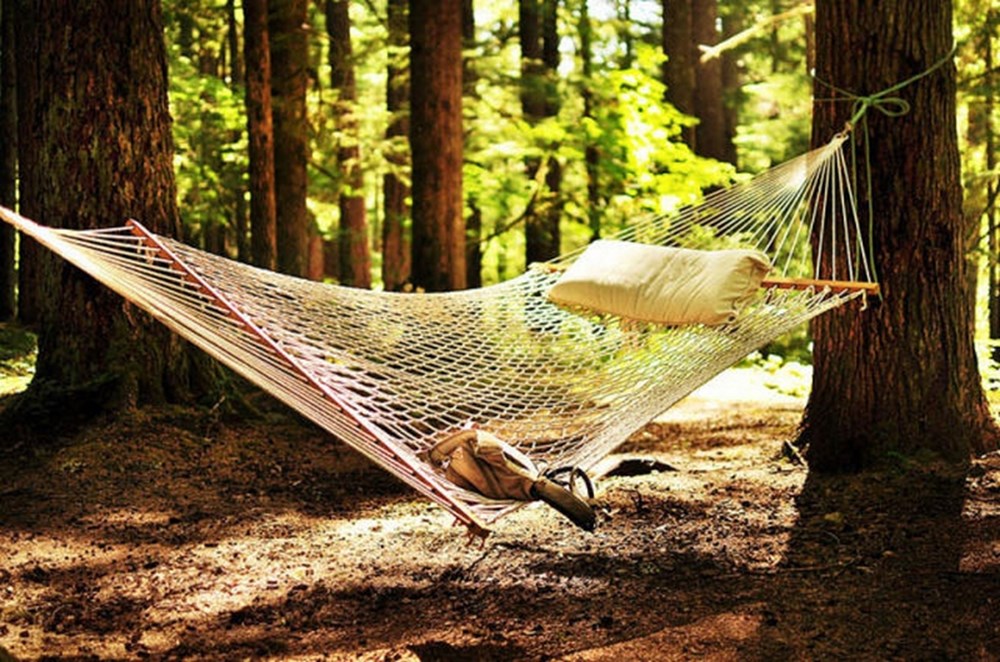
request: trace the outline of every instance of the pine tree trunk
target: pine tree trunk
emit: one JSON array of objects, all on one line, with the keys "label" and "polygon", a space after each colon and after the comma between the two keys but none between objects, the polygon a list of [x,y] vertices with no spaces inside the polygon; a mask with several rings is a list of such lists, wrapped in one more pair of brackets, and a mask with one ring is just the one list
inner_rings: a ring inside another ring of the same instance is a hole
[{"label": "pine tree trunk", "polygon": [[[19,184],[18,209],[22,214],[33,215],[32,201],[25,196],[24,173],[31,155],[23,152],[31,139],[31,120],[35,111],[31,101],[37,96],[36,85],[38,62],[36,55],[29,48],[30,33],[32,29],[30,12],[21,10],[21,4],[14,0],[14,6],[18,8],[14,18],[15,36],[17,128]],[[18,248],[17,293],[17,316],[21,323],[28,325],[38,325],[42,318],[42,276],[45,269],[45,261],[54,258],[35,242],[21,241]]]},{"label": "pine tree trunk", "polygon": [[[56,227],[87,228],[117,225],[133,216],[157,233],[178,236],[181,229],[177,213],[162,20],[158,0],[112,0],[94,3],[68,3],[51,0],[21,4],[18,43],[30,56],[20,68],[21,176],[22,212]],[[119,407],[187,398],[213,386],[208,362],[192,363],[187,346],[156,322],[78,270],[53,257],[42,272],[43,309],[36,373],[27,397],[49,392],[51,385],[91,393],[90,405],[103,401]]]},{"label": "pine tree trunk", "polygon": [[[469,211],[466,221],[466,286],[470,288],[482,287],[482,210],[477,199],[470,194],[466,201]],[[469,100],[478,100],[477,85],[478,75],[476,69],[475,58],[472,54],[476,47],[476,30],[474,0],[463,0],[462,5],[463,69],[462,74],[463,98]]]},{"label": "pine tree trunk", "polygon": [[358,123],[355,115],[357,100],[348,0],[326,0],[327,31],[330,38],[329,62],[331,69],[331,86],[338,94],[334,109],[336,124],[341,137],[336,157],[345,182],[339,197],[340,221],[339,244],[340,248],[339,279],[342,284],[363,288],[371,288],[371,258],[369,248],[363,173],[360,162]]},{"label": "pine tree trunk", "polygon": [[409,88],[404,52],[408,43],[407,0],[388,0],[387,10],[388,20],[389,63],[387,70],[386,106],[391,118],[385,137],[395,142],[386,157],[393,169],[383,177],[384,217],[382,240],[382,276],[384,288],[390,291],[399,290],[410,279],[410,244],[406,228],[409,211],[407,200],[410,194],[409,187],[397,171],[405,168],[409,160],[405,152],[405,145],[401,139],[409,134],[408,104]]},{"label": "pine tree trunk", "polygon": [[[663,80],[666,87],[666,100],[683,113],[694,116],[696,112],[695,103],[696,73],[696,64],[692,47],[693,22],[691,0],[663,0],[662,13],[662,47],[667,59],[663,66]],[[696,145],[696,136],[694,127],[685,127],[682,132],[683,139],[693,150]]]},{"label": "pine tree trunk", "polygon": [[277,235],[277,265],[279,270],[292,275],[305,276],[308,270],[309,250],[307,199],[308,129],[306,118],[306,95],[309,65],[306,25],[308,4],[306,0],[269,0],[269,22],[272,74],[271,80],[274,133],[274,159]]},{"label": "pine tree trunk", "polygon": [[[998,435],[981,387],[973,343],[973,326],[966,230],[962,212],[956,127],[956,87],[954,66],[950,63],[898,92],[912,105],[910,114],[892,119],[877,112],[869,112],[872,190],[858,193],[863,207],[869,194],[875,207],[874,250],[884,296],[862,311],[851,305],[819,317],[814,324],[815,364],[813,387],[803,422],[801,441],[808,444],[809,465],[818,470],[846,470],[869,465],[896,454],[911,455],[927,450],[953,461],[967,461],[970,453],[997,448]],[[860,95],[874,93],[926,69],[952,49],[952,14],[949,0],[888,0],[877,4],[861,0],[818,0],[816,4],[817,78]],[[813,144],[824,143],[844,126],[852,103],[815,103]],[[830,98],[832,91],[817,85],[816,98]]]},{"label": "pine tree trunk", "polygon": [[699,120],[696,130],[697,153],[702,156],[728,162],[735,163],[735,150],[727,132],[727,125],[723,91],[723,64],[721,58],[713,58],[705,62],[700,62],[700,52],[696,45],[716,45],[720,37],[716,24],[718,19],[718,0],[693,0],[692,9],[693,53],[696,69],[697,85],[695,91],[695,115]]},{"label": "pine tree trunk", "polygon": [[462,57],[461,0],[412,0],[410,4],[411,78],[411,118],[410,137],[413,168],[413,220],[412,259],[413,283],[431,292],[465,288],[465,234],[462,191],[463,138],[462,129]]},{"label": "pine tree trunk", "polygon": [[250,211],[251,254],[253,264],[273,271],[277,266],[276,209],[274,170],[274,133],[272,117],[270,45],[267,15],[267,0],[243,0],[245,38],[244,43],[246,67],[246,104],[248,124]]},{"label": "pine tree trunk", "polygon": [[[594,108],[593,75],[593,29],[589,12],[588,0],[582,0],[579,21],[579,29],[581,46],[583,111],[584,118],[592,121]],[[600,207],[602,202],[600,191],[600,153],[597,145],[588,138],[585,144],[584,158],[587,177],[587,213],[591,242],[600,238],[601,232]]]},{"label": "pine tree trunk", "polygon": [[[552,0],[519,0],[519,32],[521,48],[521,100],[523,117],[533,126],[558,111],[556,98],[550,89],[554,82],[549,75],[558,65],[558,51],[555,19],[555,6]],[[550,210],[550,203],[554,204],[561,182],[561,169],[556,159],[547,159],[541,193],[535,197],[534,206],[525,213],[525,252],[526,263],[545,261],[559,255],[558,209]],[[526,158],[526,175],[533,180],[537,179],[542,162],[538,157]]]},{"label": "pine tree trunk", "polygon": [[[0,0],[0,205],[14,209],[16,202],[17,130],[15,54],[14,0]],[[9,321],[16,316],[15,232],[11,226],[4,224],[0,229],[0,322]]]}]

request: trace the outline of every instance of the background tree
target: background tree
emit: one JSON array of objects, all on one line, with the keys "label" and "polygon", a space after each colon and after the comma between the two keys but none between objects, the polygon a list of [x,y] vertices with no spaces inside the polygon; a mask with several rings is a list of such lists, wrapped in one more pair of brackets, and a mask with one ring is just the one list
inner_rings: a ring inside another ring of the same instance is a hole
[{"label": "background tree", "polygon": [[329,54],[332,87],[336,94],[334,106],[338,137],[337,162],[342,179],[339,197],[340,225],[338,236],[339,252],[339,280],[342,284],[365,288],[371,287],[371,260],[369,247],[363,172],[359,145],[358,124],[356,117],[357,96],[348,0],[327,0],[325,7],[327,31],[330,39]]},{"label": "background tree", "polygon": [[[997,448],[998,434],[983,394],[974,350],[967,228],[962,212],[958,143],[955,128],[956,104],[955,68],[949,63],[899,92],[911,105],[911,113],[897,119],[870,113],[869,130],[859,137],[870,139],[872,189],[859,191],[862,203],[871,198],[878,213],[873,220],[874,252],[885,297],[862,313],[849,307],[819,317],[814,324],[814,380],[799,440],[808,444],[810,466],[819,470],[843,470],[876,463],[894,452],[910,456],[924,449],[955,461],[966,461],[970,453]],[[817,77],[858,94],[874,93],[928,68],[952,48],[952,8],[949,0],[894,0],[872,4],[863,0],[816,1]],[[820,145],[842,128],[852,105],[846,98],[840,103],[816,102],[813,141]],[[818,86],[816,98],[829,98],[830,90]]]},{"label": "background tree", "polygon": [[718,27],[718,0],[692,0],[692,56],[694,60],[697,83],[694,96],[694,115],[700,120],[695,129],[695,150],[699,155],[736,164],[736,152],[727,128],[723,81],[723,61],[719,58],[713,58],[703,61],[700,57],[699,45],[713,46],[721,39]]},{"label": "background tree", "polygon": [[[20,3],[18,15],[19,95],[21,210],[56,227],[95,228],[138,217],[155,232],[177,236],[180,230],[176,204],[170,117],[167,102],[166,58],[159,1],[155,0],[108,0],[86,4],[41,0]],[[31,391],[42,394],[52,384],[75,393],[61,416],[75,409],[93,415],[93,403],[108,402],[118,407],[190,397],[208,388],[207,370],[193,369],[185,345],[163,327],[81,272],[54,258],[44,261],[43,279],[45,308],[40,328],[38,361]]]},{"label": "background tree", "polygon": [[[0,4],[0,205],[14,209],[16,202],[16,161],[17,133],[15,92],[16,78],[15,70],[14,21],[15,13],[13,0],[3,0]],[[16,313],[15,234],[13,228],[5,224],[0,229],[0,322],[12,320]]]},{"label": "background tree", "polygon": [[552,153],[559,136],[550,130],[551,122],[539,127],[546,119],[555,117],[560,109],[556,81],[559,59],[557,14],[558,0],[519,0],[519,35],[521,47],[521,100],[523,117],[538,137],[526,162],[527,175],[539,188],[539,193],[532,198],[525,214],[525,237],[526,263],[548,260],[558,255],[560,250],[560,212],[558,200],[562,177],[561,166],[558,160]]},{"label": "background tree", "polygon": [[389,117],[385,134],[387,142],[387,169],[383,178],[383,204],[384,212],[382,242],[382,276],[385,290],[397,290],[409,280],[410,268],[409,216],[408,153],[407,137],[409,132],[408,13],[407,0],[387,0],[387,34],[386,107]]},{"label": "background tree", "polygon": [[412,159],[413,201],[412,278],[414,284],[431,291],[465,288],[465,234],[462,189],[463,140],[462,125],[462,57],[461,0],[411,0],[409,17],[411,86],[411,113],[410,138]]},{"label": "background tree", "polygon": [[274,137],[271,92],[271,66],[267,0],[243,0],[245,41],[247,130],[248,134],[251,248],[252,261],[255,265],[274,270],[277,265],[276,208],[274,169]]},{"label": "background tree", "polygon": [[[682,113],[692,116],[696,113],[695,99],[697,63],[692,45],[693,33],[692,0],[663,0],[662,11],[662,46],[666,59],[663,65],[663,81],[666,87],[666,99]],[[682,133],[684,140],[693,150],[696,146],[696,131],[694,126],[687,126]]]},{"label": "background tree", "polygon": [[277,264],[279,271],[304,277],[308,272],[309,256],[309,218],[306,205],[308,184],[309,140],[306,112],[306,97],[309,69],[307,30],[307,0],[269,0],[269,33],[271,50],[275,169],[275,185],[277,232]]}]

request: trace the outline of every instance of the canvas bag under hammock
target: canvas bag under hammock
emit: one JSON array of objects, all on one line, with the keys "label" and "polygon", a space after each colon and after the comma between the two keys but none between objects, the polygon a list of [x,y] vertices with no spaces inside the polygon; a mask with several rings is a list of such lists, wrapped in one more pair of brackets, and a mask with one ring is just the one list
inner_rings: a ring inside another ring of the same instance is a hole
[{"label": "canvas bag under hammock", "polygon": [[529,458],[491,433],[481,430],[465,430],[446,437],[431,448],[428,455],[432,463],[444,468],[445,476],[454,484],[492,499],[512,499],[520,501],[544,501],[582,528],[589,531],[594,529],[596,517],[592,507],[572,491],[542,475]]}]

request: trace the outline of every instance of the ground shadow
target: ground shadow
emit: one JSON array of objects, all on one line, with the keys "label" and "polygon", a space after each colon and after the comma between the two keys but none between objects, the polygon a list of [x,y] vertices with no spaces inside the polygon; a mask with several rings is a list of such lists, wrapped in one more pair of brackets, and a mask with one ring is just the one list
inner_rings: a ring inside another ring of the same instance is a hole
[{"label": "ground shadow", "polygon": [[[768,591],[768,619],[758,632],[762,659],[807,659],[832,656],[841,659],[1000,659],[995,593],[998,579],[996,566],[973,568],[962,563],[970,537],[969,524],[963,517],[968,485],[964,473],[943,468],[912,468],[850,475],[809,475],[797,500],[799,519],[792,531],[785,560],[774,572],[777,590]],[[977,521],[974,537],[995,541],[1000,537],[1000,524],[995,517]]]}]

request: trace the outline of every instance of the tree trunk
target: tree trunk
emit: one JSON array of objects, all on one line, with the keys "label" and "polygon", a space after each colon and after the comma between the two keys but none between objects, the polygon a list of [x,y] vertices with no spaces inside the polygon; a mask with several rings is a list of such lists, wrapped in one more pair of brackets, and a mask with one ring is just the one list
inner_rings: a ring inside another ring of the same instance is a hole
[{"label": "tree trunk", "polygon": [[[925,450],[954,461],[967,461],[970,453],[997,448],[998,435],[981,387],[974,348],[968,249],[962,212],[957,139],[955,68],[951,62],[897,93],[911,103],[911,113],[895,119],[869,112],[872,190],[858,192],[863,208],[869,195],[877,211],[873,225],[875,257],[884,296],[862,311],[851,305],[819,317],[814,323],[815,363],[813,386],[802,426],[801,441],[808,444],[809,465],[816,470],[843,470],[866,466],[898,454],[910,456]],[[861,0],[818,0],[816,4],[817,78],[859,95],[874,93],[927,69],[952,48],[952,12],[949,0],[890,0],[876,4]],[[843,127],[852,104],[847,101],[815,103],[813,144],[822,144]],[[832,91],[817,85],[815,97],[830,98]]]},{"label": "tree trunk", "polygon": [[303,276],[307,274],[309,258],[308,216],[306,203],[307,193],[307,169],[309,149],[308,130],[306,118],[306,96],[309,66],[307,34],[307,0],[269,0],[269,31],[271,51],[272,76],[271,80],[274,133],[274,163],[277,230],[277,265],[279,270],[292,275]]},{"label": "tree trunk", "polygon": [[[477,199],[470,194],[466,201],[469,211],[466,221],[466,285],[470,288],[482,287],[482,210]],[[463,66],[462,79],[464,99],[474,100],[478,98],[477,87],[478,76],[473,53],[476,47],[475,12],[473,0],[463,0],[462,6]]]},{"label": "tree trunk", "polygon": [[413,168],[413,222],[412,259],[413,283],[429,291],[465,288],[465,237],[462,190],[463,138],[462,129],[462,57],[461,0],[411,0],[409,17],[411,48],[411,118],[410,137]]},{"label": "tree trunk", "polygon": [[727,131],[727,124],[723,90],[723,61],[719,58],[713,58],[706,62],[700,62],[700,52],[697,45],[716,45],[720,37],[717,27],[718,13],[718,0],[693,0],[692,6],[693,54],[696,70],[697,85],[695,89],[695,115],[699,120],[696,130],[697,153],[702,156],[728,162],[735,164],[735,150]]},{"label": "tree trunk", "polygon": [[[15,60],[14,0],[0,0],[0,205],[13,209],[16,204],[17,128],[15,85],[16,81]],[[16,312],[15,231],[7,223],[0,227],[0,323],[15,318]]]},{"label": "tree trunk", "polygon": [[331,70],[331,86],[338,93],[334,108],[336,124],[340,137],[337,158],[344,182],[339,195],[340,224],[339,241],[339,280],[342,284],[363,288],[371,288],[371,260],[368,238],[363,172],[360,162],[359,134],[356,113],[357,98],[348,0],[326,0],[327,31],[330,38],[329,59]]},{"label": "tree trunk", "polygon": [[[663,80],[666,87],[666,100],[684,114],[695,116],[696,63],[692,47],[693,22],[691,0],[663,0],[662,17],[662,47],[667,59],[663,66]],[[683,141],[694,150],[696,146],[696,135],[694,127],[685,127],[682,132]]]},{"label": "tree trunk", "polygon": [[[526,0],[519,0],[519,31],[522,61],[521,70],[521,93],[522,113],[529,124],[535,125],[558,111],[558,101],[553,92],[555,70],[558,66],[558,48],[556,31],[555,0]],[[526,263],[545,261],[558,255],[560,242],[558,220],[559,209],[552,209],[561,184],[561,170],[557,161],[553,158],[547,160],[542,192],[535,198],[535,205],[525,213],[525,252]],[[528,179],[536,180],[542,161],[535,156],[525,160]]]},{"label": "tree trunk", "polygon": [[[587,215],[591,242],[600,238],[601,232],[600,207],[602,203],[600,189],[600,153],[597,145],[591,139],[585,138],[584,158],[587,177]],[[594,102],[593,79],[593,30],[589,12],[588,0],[583,0],[580,8],[579,29],[581,43],[583,116],[589,120],[593,120]]]},{"label": "tree trunk", "polygon": [[408,42],[407,0],[387,0],[389,60],[387,72],[386,107],[391,116],[386,136],[393,143],[386,157],[392,168],[383,177],[384,217],[382,240],[382,276],[384,288],[389,291],[399,290],[410,279],[410,244],[407,233],[409,187],[399,172],[407,166],[409,159],[405,151],[406,143],[401,139],[409,134],[408,102],[409,88],[405,52]]},{"label": "tree trunk", "polygon": [[[32,55],[19,67],[21,104],[21,201],[24,214],[56,227],[91,228],[120,224],[132,216],[156,232],[177,237],[180,232],[172,160],[173,152],[167,94],[167,65],[160,6],[158,0],[120,0],[95,3],[68,3],[49,0],[20,3],[18,32],[19,48]],[[27,398],[50,391],[50,384],[92,396],[68,404],[79,407],[104,401],[118,407],[186,398],[209,387],[207,361],[192,365],[185,343],[102,285],[55,258],[42,273],[44,305],[35,378]]]},{"label": "tree trunk", "polygon": [[235,0],[227,0],[227,45],[230,63],[230,83],[234,86],[242,85],[244,82],[243,65],[240,55],[239,42],[239,36],[236,12]]},{"label": "tree trunk", "polygon": [[248,127],[250,211],[251,256],[253,264],[273,271],[277,265],[276,212],[274,169],[274,131],[272,117],[270,41],[269,37],[267,0],[243,0],[245,38],[244,42],[246,67],[246,103]]}]

